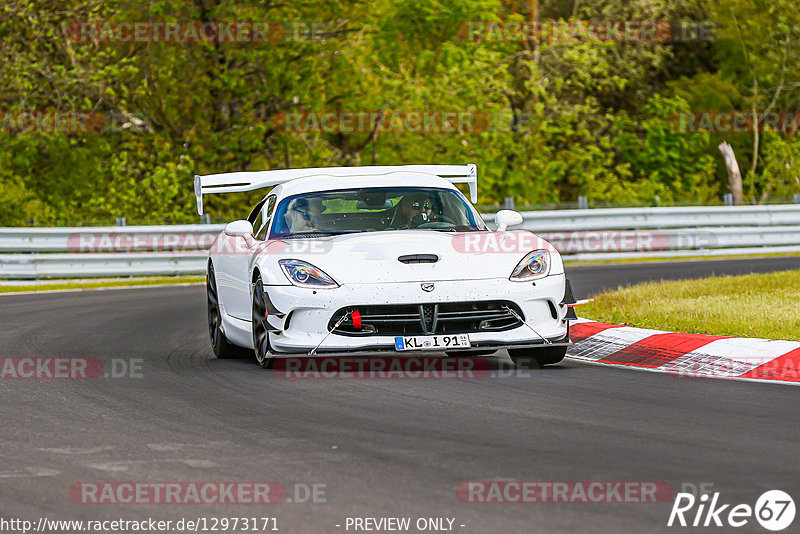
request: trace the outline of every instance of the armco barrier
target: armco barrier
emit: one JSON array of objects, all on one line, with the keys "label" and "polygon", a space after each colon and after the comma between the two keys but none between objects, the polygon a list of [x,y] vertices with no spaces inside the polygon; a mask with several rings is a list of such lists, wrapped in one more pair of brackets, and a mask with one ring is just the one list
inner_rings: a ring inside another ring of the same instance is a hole
[{"label": "armco barrier", "polygon": [[[648,257],[711,256],[800,252],[800,205],[652,208],[563,210],[523,213],[523,228],[536,233],[554,244],[568,260],[604,260]],[[29,279],[194,274],[204,274],[206,265],[204,252],[225,225],[176,225],[162,226],[54,228],[0,228],[0,279]],[[483,216],[489,223],[495,218],[492,214]]]},{"label": "armco barrier", "polygon": [[207,256],[204,251],[187,251],[183,252],[69,254],[0,254],[0,278],[17,279],[32,279],[90,277],[159,276],[185,275],[206,273]]},{"label": "armco barrier", "polygon": [[206,250],[225,225],[166,225],[168,226],[94,227],[33,228],[0,228],[0,253],[17,252],[64,252],[133,251],[143,252],[157,250]]},{"label": "armco barrier", "polygon": [[[523,212],[524,223],[523,228],[538,232],[545,232],[629,229],[652,229],[733,226],[755,226],[800,225],[800,203],[787,205],[747,206],[665,207],[558,210]],[[483,216],[487,222],[494,221],[494,214]]]}]

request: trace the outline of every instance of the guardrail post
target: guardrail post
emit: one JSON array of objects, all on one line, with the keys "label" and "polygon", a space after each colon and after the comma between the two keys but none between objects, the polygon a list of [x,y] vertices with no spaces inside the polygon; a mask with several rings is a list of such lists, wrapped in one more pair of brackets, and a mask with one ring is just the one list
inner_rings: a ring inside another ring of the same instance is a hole
[{"label": "guardrail post", "polygon": [[793,200],[794,202],[794,204],[800,204],[800,194],[794,194]]},{"label": "guardrail post", "polygon": [[207,213],[204,214],[200,216],[201,224],[210,224],[210,215]]},{"label": "guardrail post", "polygon": [[733,206],[733,195],[730,193],[726,193],[723,198],[724,204],[724,205],[729,206]]},{"label": "guardrail post", "polygon": [[126,218],[124,217],[117,217],[116,220],[116,225],[119,226],[126,226]]},{"label": "guardrail post", "polygon": [[588,209],[588,199],[585,195],[580,195],[578,198],[578,208],[581,209]]},{"label": "guardrail post", "polygon": [[513,210],[515,209],[515,201],[514,197],[504,197],[504,209]]}]

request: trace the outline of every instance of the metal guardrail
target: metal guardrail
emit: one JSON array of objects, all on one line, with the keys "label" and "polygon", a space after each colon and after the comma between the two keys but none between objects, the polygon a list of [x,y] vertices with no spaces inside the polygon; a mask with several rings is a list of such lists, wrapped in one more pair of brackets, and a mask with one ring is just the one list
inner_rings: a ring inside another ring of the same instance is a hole
[{"label": "metal guardrail", "polygon": [[84,252],[121,251],[186,250],[206,250],[226,225],[169,225],[167,226],[130,226],[39,228],[0,228],[0,253],[17,252]]},{"label": "metal guardrail", "polygon": [[[523,228],[534,232],[554,244],[568,260],[601,260],[649,257],[712,256],[800,252],[800,205],[775,205],[769,206],[587,209],[523,213]],[[225,225],[181,225],[176,226],[101,227],[84,228],[0,228],[0,278],[25,279],[200,274],[205,272],[206,264],[205,252]],[[492,214],[483,216],[489,223],[495,219]]]},{"label": "metal guardrail", "polygon": [[648,252],[643,252],[579,253],[566,256],[565,260],[569,262],[590,261],[609,261],[639,259],[647,258],[667,261],[674,258],[715,258],[724,259],[725,257],[746,255],[791,254],[800,253],[800,245],[794,246],[759,247],[760,248],[743,247],[724,249],[675,250]]},{"label": "metal guardrail", "polygon": [[800,226],[779,226],[777,227],[725,227],[721,228],[709,227],[681,229],[653,230],[598,230],[536,233],[551,243],[563,254],[633,252],[684,251],[710,249],[721,249],[749,247],[754,248],[800,245]]},{"label": "metal guardrail", "polygon": [[[538,233],[544,232],[630,229],[656,229],[702,227],[741,226],[800,225],[800,203],[786,205],[752,206],[662,207],[558,210],[530,212],[522,212],[524,220],[523,227]],[[494,214],[483,216],[487,222],[494,220]]]},{"label": "metal guardrail", "polygon": [[17,279],[75,278],[180,275],[185,275],[206,273],[207,256],[203,250],[182,252],[122,253],[72,254],[0,254],[0,278]]}]

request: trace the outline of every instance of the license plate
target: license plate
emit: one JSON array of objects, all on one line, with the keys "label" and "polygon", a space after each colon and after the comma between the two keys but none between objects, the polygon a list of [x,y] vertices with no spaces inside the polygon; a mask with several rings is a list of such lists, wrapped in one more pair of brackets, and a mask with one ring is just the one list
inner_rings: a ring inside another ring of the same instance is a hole
[{"label": "license plate", "polygon": [[421,351],[428,350],[441,350],[463,348],[470,348],[470,342],[468,334],[456,334],[454,335],[413,336],[395,337],[395,347],[397,351],[412,351],[417,350]]}]

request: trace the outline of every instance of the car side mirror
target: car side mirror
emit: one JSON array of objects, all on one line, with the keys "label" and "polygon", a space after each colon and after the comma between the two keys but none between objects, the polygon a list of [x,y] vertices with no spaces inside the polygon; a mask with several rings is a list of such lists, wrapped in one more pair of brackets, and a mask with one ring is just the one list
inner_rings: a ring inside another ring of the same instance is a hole
[{"label": "car side mirror", "polygon": [[253,235],[253,225],[247,220],[237,220],[229,223],[225,226],[224,232],[227,236],[234,237],[244,237]]},{"label": "car side mirror", "polygon": [[499,210],[495,217],[495,223],[497,227],[497,231],[505,231],[508,227],[517,226],[523,223],[523,217],[519,212],[511,210]]}]

